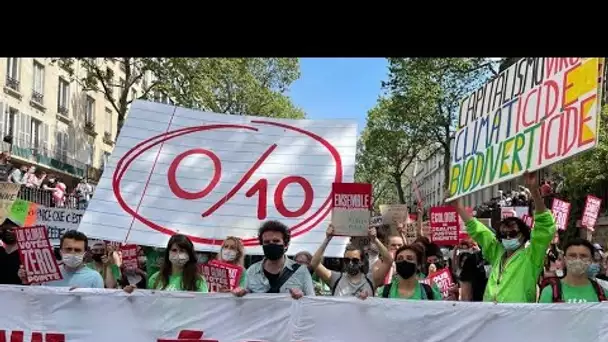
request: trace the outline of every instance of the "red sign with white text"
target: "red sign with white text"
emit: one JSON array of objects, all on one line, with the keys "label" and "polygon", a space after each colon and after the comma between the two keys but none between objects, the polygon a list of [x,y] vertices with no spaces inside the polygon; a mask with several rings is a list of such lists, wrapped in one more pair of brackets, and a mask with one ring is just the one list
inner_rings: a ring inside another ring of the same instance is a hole
[{"label": "red sign with white text", "polygon": [[554,198],[551,210],[555,219],[557,230],[566,230],[569,216],[570,212],[571,204],[568,202],[555,198]]},{"label": "red sign with white text", "polygon": [[450,288],[454,283],[450,273],[449,269],[445,268],[431,274],[427,278],[427,284],[432,285],[433,283],[437,285],[442,295],[443,299],[445,299],[448,297]]},{"label": "red sign with white text", "polygon": [[440,207],[431,207],[430,212],[431,242],[441,245],[457,245],[459,241],[459,233],[460,229],[459,224],[459,216],[456,211],[456,209],[450,206],[444,206]]},{"label": "red sign with white text", "polygon": [[242,274],[243,270],[240,266],[227,263],[217,260],[213,260],[209,262],[209,264],[222,268],[226,269],[228,272],[230,288],[231,290],[237,288],[239,284]]},{"label": "red sign with white text", "polygon": [[209,292],[219,292],[224,289],[230,289],[230,283],[228,269],[209,263],[201,265],[202,272],[208,284],[209,288]]},{"label": "red sign with white text", "polygon": [[521,219],[525,222],[524,223],[532,229],[534,228],[534,218],[532,216],[528,215],[523,215]]},{"label": "red sign with white text", "polygon": [[371,184],[365,183],[332,183],[332,216],[331,221],[334,228],[334,234],[338,236],[367,236],[370,223],[372,188]]},{"label": "red sign with white text", "polygon": [[122,258],[122,263],[126,269],[137,269],[139,265],[138,264],[137,245],[133,244],[128,244],[120,247]]},{"label": "red sign with white text", "polygon": [[581,225],[592,231],[593,231],[596,224],[600,209],[602,200],[601,199],[591,195],[588,195],[586,201],[582,219]]},{"label": "red sign with white text", "polygon": [[23,227],[15,230],[21,263],[24,267],[26,275],[26,282],[29,284],[35,284],[59,280],[63,279],[56,260],[52,246],[49,240],[46,226],[33,226],[31,227]]}]

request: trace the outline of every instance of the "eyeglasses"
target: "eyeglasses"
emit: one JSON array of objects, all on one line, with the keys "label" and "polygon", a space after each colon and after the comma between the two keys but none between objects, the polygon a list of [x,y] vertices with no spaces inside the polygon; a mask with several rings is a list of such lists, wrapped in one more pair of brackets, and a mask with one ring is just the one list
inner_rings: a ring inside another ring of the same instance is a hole
[{"label": "eyeglasses", "polygon": [[360,259],[356,258],[344,258],[345,263],[357,264],[360,263]]},{"label": "eyeglasses", "polygon": [[519,236],[520,232],[516,230],[509,230],[511,231],[502,232],[502,235],[507,238],[515,238]]}]

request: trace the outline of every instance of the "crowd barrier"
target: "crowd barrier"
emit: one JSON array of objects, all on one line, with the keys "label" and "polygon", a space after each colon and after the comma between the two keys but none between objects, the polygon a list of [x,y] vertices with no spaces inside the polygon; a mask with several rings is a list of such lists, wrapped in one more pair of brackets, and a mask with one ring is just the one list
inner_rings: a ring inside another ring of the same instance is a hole
[{"label": "crowd barrier", "polygon": [[100,342],[115,341],[144,342],[177,341],[178,336],[191,338],[183,341],[208,341],[231,342],[259,341],[294,342],[300,341],[315,342],[423,341],[478,342],[524,341],[543,342],[583,342],[608,341],[608,304],[555,304],[543,305],[406,301],[372,298],[362,301],[352,298],[317,297],[293,300],[286,295],[250,295],[243,298],[236,298],[229,294],[202,294],[157,292],[140,290],[130,295],[121,291],[59,288],[2,286],[0,290],[0,341]]}]

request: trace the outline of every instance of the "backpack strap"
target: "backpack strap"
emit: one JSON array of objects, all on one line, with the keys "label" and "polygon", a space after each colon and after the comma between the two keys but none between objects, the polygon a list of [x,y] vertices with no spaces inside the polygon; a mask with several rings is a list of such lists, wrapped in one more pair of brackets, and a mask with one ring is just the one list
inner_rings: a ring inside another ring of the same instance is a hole
[{"label": "backpack strap", "polygon": [[292,270],[287,267],[284,268],[282,273],[274,287],[272,287],[266,292],[269,293],[279,293],[281,288],[285,283],[298,269],[301,265],[296,263],[292,265]]},{"label": "backpack strap", "polygon": [[598,297],[599,302],[603,302],[606,301],[606,298],[604,290],[598,282],[592,279],[589,279]]},{"label": "backpack strap", "polygon": [[331,295],[334,296],[335,294],[336,289],[338,284],[342,278],[343,277],[343,273],[340,273],[340,275],[334,284],[331,289]]},{"label": "backpack strap", "polygon": [[382,296],[382,298],[389,298],[391,288],[393,284],[392,285],[392,281],[391,283],[387,284],[383,287]]},{"label": "backpack strap", "polygon": [[372,291],[372,296],[375,297],[375,290],[373,284],[373,283],[367,276],[366,274],[365,279],[369,285]]},{"label": "backpack strap", "polygon": [[424,293],[426,296],[427,297],[422,299],[430,300],[434,300],[434,294],[433,290],[431,286],[425,283],[420,283],[421,287],[422,286]]},{"label": "backpack strap", "polygon": [[551,278],[550,282],[549,280],[549,285],[551,286],[552,290],[552,302],[555,303],[562,303],[563,301],[562,294],[561,283],[560,279],[556,278]]}]

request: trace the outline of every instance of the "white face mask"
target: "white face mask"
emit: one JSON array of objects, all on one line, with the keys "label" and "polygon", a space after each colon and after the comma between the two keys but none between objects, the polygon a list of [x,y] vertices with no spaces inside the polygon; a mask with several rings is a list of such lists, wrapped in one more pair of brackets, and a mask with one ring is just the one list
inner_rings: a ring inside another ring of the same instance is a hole
[{"label": "white face mask", "polygon": [[189,257],[187,253],[176,253],[170,252],[169,257],[169,261],[173,264],[177,266],[183,266],[189,261]]},{"label": "white face mask", "polygon": [[236,258],[237,253],[233,250],[222,250],[222,251],[221,255],[223,260],[230,261],[234,261]]},{"label": "white face mask", "polygon": [[84,254],[62,254],[62,258],[63,264],[69,268],[73,268],[73,269],[77,268],[82,265],[84,258]]}]

